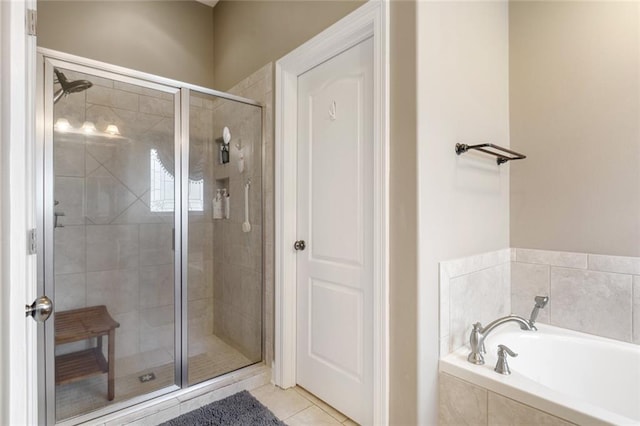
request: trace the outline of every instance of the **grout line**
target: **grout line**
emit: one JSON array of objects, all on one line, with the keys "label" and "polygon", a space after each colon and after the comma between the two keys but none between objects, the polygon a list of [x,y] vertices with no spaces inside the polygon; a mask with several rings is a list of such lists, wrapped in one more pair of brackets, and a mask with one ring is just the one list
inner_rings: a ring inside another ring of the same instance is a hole
[{"label": "grout line", "polygon": [[298,411],[283,419],[279,419],[283,421],[284,421],[289,419],[304,411],[313,406],[315,405],[313,404],[310,406],[308,406]]},{"label": "grout line", "polygon": [[343,423],[349,419],[349,417],[333,407],[329,404],[305,390],[307,394],[312,396],[325,405],[346,418],[346,419],[342,421],[336,417],[319,405],[314,401],[301,392],[296,389],[300,388],[297,385],[294,389],[298,394],[312,403],[312,405],[320,409],[320,410],[328,415],[339,423]]}]

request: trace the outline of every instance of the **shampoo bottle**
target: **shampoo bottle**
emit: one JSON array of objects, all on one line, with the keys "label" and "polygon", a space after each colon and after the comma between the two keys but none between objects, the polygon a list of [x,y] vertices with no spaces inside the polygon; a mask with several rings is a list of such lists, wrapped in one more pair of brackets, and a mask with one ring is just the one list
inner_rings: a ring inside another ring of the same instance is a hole
[{"label": "shampoo bottle", "polygon": [[223,209],[223,200],[220,189],[218,189],[215,197],[212,201],[212,205],[213,219],[222,219],[224,210]]},{"label": "shampoo bottle", "polygon": [[223,204],[224,208],[224,218],[229,220],[230,216],[230,196],[228,193],[226,188],[225,187],[222,191]]}]

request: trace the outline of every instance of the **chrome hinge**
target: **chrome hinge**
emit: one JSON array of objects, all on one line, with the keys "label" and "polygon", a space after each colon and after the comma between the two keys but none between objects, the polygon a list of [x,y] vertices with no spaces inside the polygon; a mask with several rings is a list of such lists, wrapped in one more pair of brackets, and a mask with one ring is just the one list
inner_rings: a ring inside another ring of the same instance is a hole
[{"label": "chrome hinge", "polygon": [[37,236],[36,229],[32,229],[29,231],[28,240],[28,250],[29,254],[37,254]]},{"label": "chrome hinge", "polygon": [[27,9],[26,24],[26,30],[27,34],[32,36],[36,36],[37,18],[37,11],[33,9]]}]

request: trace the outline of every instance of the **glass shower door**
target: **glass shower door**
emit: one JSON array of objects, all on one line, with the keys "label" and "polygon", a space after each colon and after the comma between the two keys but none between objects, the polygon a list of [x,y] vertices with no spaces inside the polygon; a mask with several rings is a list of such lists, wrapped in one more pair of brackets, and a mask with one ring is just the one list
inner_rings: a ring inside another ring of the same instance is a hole
[{"label": "glass shower door", "polygon": [[191,90],[189,96],[189,140],[188,191],[189,195],[187,269],[188,321],[188,384],[194,384],[258,362],[262,360],[263,305],[262,234],[262,108],[255,105],[202,93]]},{"label": "glass shower door", "polygon": [[45,287],[54,302],[55,314],[48,324],[50,353],[55,352],[53,364],[54,377],[49,378],[49,389],[55,387],[55,421],[69,419],[125,401],[132,401],[175,388],[180,379],[177,367],[179,334],[176,276],[178,256],[175,249],[176,206],[179,201],[176,174],[176,133],[178,122],[179,91],[175,89],[54,61],[45,60],[46,74],[50,79],[45,88],[51,88],[44,109],[52,125],[45,137],[45,228],[46,232]]}]

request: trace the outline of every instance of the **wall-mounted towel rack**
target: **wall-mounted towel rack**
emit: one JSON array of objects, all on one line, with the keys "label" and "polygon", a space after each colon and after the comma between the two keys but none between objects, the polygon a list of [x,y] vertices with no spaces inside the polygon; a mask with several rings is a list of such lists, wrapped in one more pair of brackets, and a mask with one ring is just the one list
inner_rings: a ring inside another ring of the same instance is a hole
[{"label": "wall-mounted towel rack", "polygon": [[[526,156],[524,155],[508,149],[491,143],[487,143],[475,145],[471,145],[456,143],[455,150],[456,154],[460,155],[470,150],[475,150],[483,152],[497,157],[497,164],[499,165],[507,162],[511,160],[517,160],[526,158]],[[491,151],[485,148],[491,148],[502,152]],[[511,156],[506,155],[501,152],[510,154]]]}]

